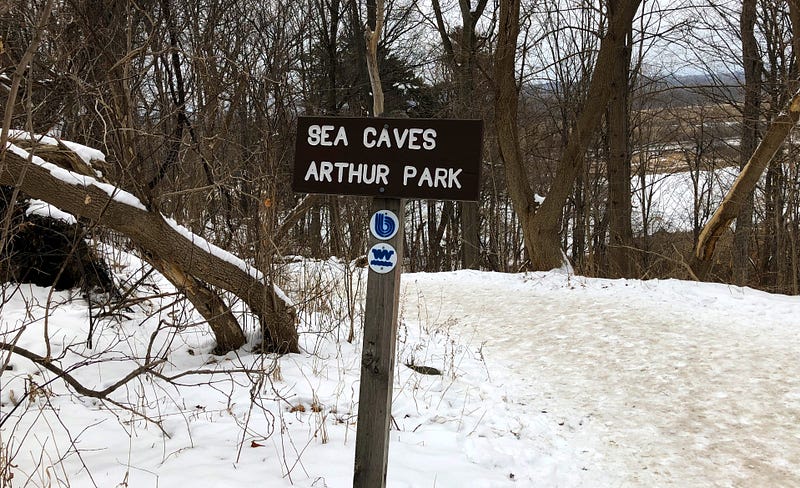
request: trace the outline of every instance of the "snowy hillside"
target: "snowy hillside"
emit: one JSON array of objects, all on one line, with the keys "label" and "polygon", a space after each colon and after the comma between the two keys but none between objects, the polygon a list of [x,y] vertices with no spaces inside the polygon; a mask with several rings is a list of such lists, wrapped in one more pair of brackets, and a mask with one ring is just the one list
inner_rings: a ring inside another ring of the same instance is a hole
[{"label": "snowy hillside", "polygon": [[[727,286],[670,281],[636,281],[587,279],[555,272],[513,275],[464,271],[451,273],[403,275],[398,362],[439,369],[442,375],[425,375],[397,364],[388,479],[391,487],[797,486],[800,482],[800,369],[797,364],[799,299]],[[163,357],[154,375],[137,376],[109,396],[111,403],[76,394],[54,374],[13,353],[1,378],[2,486],[176,486],[188,482],[201,487],[256,486],[347,487],[352,483],[360,354],[358,315],[364,302],[349,297],[364,292],[363,271],[334,262],[297,261],[287,267],[287,290],[300,306],[305,353],[278,358],[241,351],[220,358],[209,355],[213,337],[184,303],[175,303],[168,284],[155,273],[143,279],[151,293],[123,311],[93,321],[94,349],[86,348],[90,310],[81,298],[36,287],[6,288],[1,315],[2,341],[44,356],[43,331],[49,331],[53,363],[87,387],[98,391],[115,383],[148,360]],[[117,255],[119,277],[141,278],[143,269],[133,257]],[[352,344],[345,341],[353,317],[358,337]]]}]

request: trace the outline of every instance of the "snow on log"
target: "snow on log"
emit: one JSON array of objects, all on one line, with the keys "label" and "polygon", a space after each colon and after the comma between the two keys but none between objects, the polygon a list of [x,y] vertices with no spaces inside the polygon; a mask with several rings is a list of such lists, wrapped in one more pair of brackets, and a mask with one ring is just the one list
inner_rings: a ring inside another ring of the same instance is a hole
[{"label": "snow on log", "polygon": [[133,195],[113,185],[99,181],[95,178],[70,171],[50,163],[9,142],[0,156],[0,184],[18,187],[29,196],[46,202],[64,211],[93,221],[126,235],[148,255],[157,261],[171,263],[185,273],[213,286],[228,290],[243,300],[259,318],[267,348],[277,352],[299,352],[293,311],[290,306],[260,272],[240,259],[217,247],[160,214],[149,210]]}]

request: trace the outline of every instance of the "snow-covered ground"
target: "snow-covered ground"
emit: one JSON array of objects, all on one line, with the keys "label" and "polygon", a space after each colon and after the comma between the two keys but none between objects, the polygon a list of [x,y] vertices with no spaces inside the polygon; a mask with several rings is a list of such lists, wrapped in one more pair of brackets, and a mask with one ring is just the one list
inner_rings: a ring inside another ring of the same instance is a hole
[{"label": "snow-covered ground", "polygon": [[723,167],[712,171],[660,173],[647,174],[642,182],[638,176],[632,178],[632,224],[634,232],[641,233],[646,219],[649,234],[661,231],[671,232],[692,231],[695,225],[693,216],[697,206],[699,220],[698,224],[702,226],[718,206],[738,175],[738,170]]},{"label": "snow-covered ground", "polygon": [[475,339],[485,342],[484,355],[514,372],[494,380],[495,386],[510,392],[509,397],[529,411],[530,418],[547,418],[559,427],[557,434],[581,454],[572,460],[588,473],[578,482],[584,486],[800,486],[800,370],[798,366],[800,298],[774,295],[725,285],[667,281],[598,280],[550,273],[514,276],[468,272],[439,275],[411,275],[406,282],[410,290],[422,290],[430,304],[437,304],[461,324],[460,332],[473,331]]},{"label": "snow-covered ground", "polygon": [[[722,285],[683,282],[586,279],[557,272],[511,275],[460,270],[449,274],[404,274],[388,476],[389,487],[437,487],[800,486],[800,339],[797,334],[800,299]],[[240,351],[221,358],[209,355],[213,342],[205,326],[169,295],[140,302],[116,318],[94,322],[94,349],[86,348],[89,310],[81,298],[36,287],[7,288],[0,314],[0,340],[43,355],[45,327],[51,337],[52,356],[60,367],[83,363],[69,372],[89,388],[103,389],[123,377],[148,357],[167,357],[157,370],[166,377],[189,373],[171,381],[142,375],[110,395],[117,405],[74,394],[60,379],[15,354],[0,378],[0,452],[14,467],[0,465],[0,486],[172,487],[189,482],[198,487],[268,486],[345,487],[352,483],[361,344],[345,342],[351,317],[358,318],[363,302],[347,298],[364,290],[363,270],[355,270],[351,281],[341,263],[303,261],[292,264],[287,274],[297,286],[286,290],[301,304],[304,354],[276,358]],[[121,276],[143,272],[134,258],[120,254]],[[145,280],[153,295],[169,294],[169,286],[155,274]],[[442,375],[422,375],[402,365],[410,363],[441,369]]]}]

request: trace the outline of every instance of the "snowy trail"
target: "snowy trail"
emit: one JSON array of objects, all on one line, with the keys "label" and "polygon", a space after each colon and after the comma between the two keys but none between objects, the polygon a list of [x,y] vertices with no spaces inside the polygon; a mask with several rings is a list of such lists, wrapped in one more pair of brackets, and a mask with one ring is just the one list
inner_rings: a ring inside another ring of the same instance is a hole
[{"label": "snowy trail", "polygon": [[403,277],[403,300],[406,307],[424,306],[436,320],[456,319],[464,335],[474,334],[473,344],[483,344],[488,363],[504,366],[517,373],[517,382],[505,386],[533,416],[545,415],[559,425],[564,438],[586,457],[577,461],[586,474],[583,485],[592,487],[592,479],[618,480],[613,486],[673,486],[688,487],[731,486],[800,486],[800,337],[800,298],[770,295],[752,290],[712,284],[685,285],[669,281],[584,280],[579,277],[554,278],[553,274],[509,275],[464,271],[442,275],[410,274]]}]

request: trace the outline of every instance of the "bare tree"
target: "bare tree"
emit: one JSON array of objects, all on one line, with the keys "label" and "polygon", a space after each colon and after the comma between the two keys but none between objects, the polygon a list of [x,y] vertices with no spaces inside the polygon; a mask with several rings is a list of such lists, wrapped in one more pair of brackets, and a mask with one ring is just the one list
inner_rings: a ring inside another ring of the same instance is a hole
[{"label": "bare tree", "polygon": [[[479,47],[477,25],[484,13],[489,0],[478,0],[473,10],[472,1],[459,1],[461,24],[457,29],[448,29],[439,0],[434,0],[432,4],[436,21],[436,25],[443,47],[447,66],[455,75],[455,89],[456,97],[452,115],[463,118],[474,118],[477,114],[476,106],[477,62]],[[477,269],[480,265],[480,216],[478,202],[466,202],[461,204],[461,221],[463,244],[463,263],[465,267]]]},{"label": "bare tree", "polygon": [[622,1],[608,21],[608,28],[602,39],[589,87],[586,102],[560,158],[556,176],[542,205],[537,205],[519,154],[518,131],[516,119],[517,89],[515,78],[515,56],[519,26],[519,2],[505,1],[500,3],[499,31],[496,54],[495,81],[497,90],[496,101],[496,124],[501,155],[505,165],[507,183],[511,197],[523,228],[525,243],[533,269],[544,270],[561,266],[564,261],[559,235],[562,210],[584,160],[584,156],[609,101],[613,69],[618,60],[617,54],[624,43],[634,15],[639,7],[639,0]]},{"label": "bare tree", "polygon": [[[761,80],[762,63],[759,55],[757,41],[755,35],[756,12],[757,0],[743,0],[740,18],[740,26],[742,49],[742,57],[744,72],[744,101],[742,111],[742,122],[740,152],[740,169],[743,169],[757,147],[759,130]],[[753,226],[754,197],[752,191],[744,200],[736,218],[736,227],[734,236],[733,275],[733,282],[739,285],[745,285],[748,281],[750,267],[749,244]]]},{"label": "bare tree", "polygon": [[[744,216],[743,227],[748,228],[749,203],[762,175],[766,172],[764,194],[764,216],[762,225],[765,229],[763,241],[760,251],[760,284],[781,287],[787,281],[792,284],[797,277],[787,280],[781,263],[788,250],[785,216],[785,199],[786,181],[783,161],[778,156],[791,131],[797,123],[800,109],[800,94],[797,90],[796,73],[791,66],[797,66],[797,52],[793,52],[793,58],[788,60],[785,53],[793,51],[794,41],[785,36],[785,23],[792,19],[792,10],[797,8],[796,3],[789,2],[789,13],[785,11],[785,5],[765,5],[761,10],[746,2],[741,13],[743,52],[746,73],[751,75],[751,84],[745,83],[745,106],[748,114],[744,113],[742,157],[747,157],[746,143],[754,143],[757,133],[760,92],[769,100],[764,104],[773,115],[760,143],[755,148],[720,205],[703,228],[692,258],[692,269],[701,280],[707,277],[713,263],[712,259],[719,240],[735,219]],[[763,53],[757,61],[751,58],[759,53],[752,44],[751,22],[760,28],[763,38]],[[735,255],[745,261],[734,266],[734,279],[741,281],[744,277],[739,267],[748,265],[750,256]],[[738,253],[742,252],[744,236],[739,235],[734,238]],[[792,39],[797,38],[799,26],[791,21]],[[764,80],[759,80],[758,70],[763,74]]]}]

